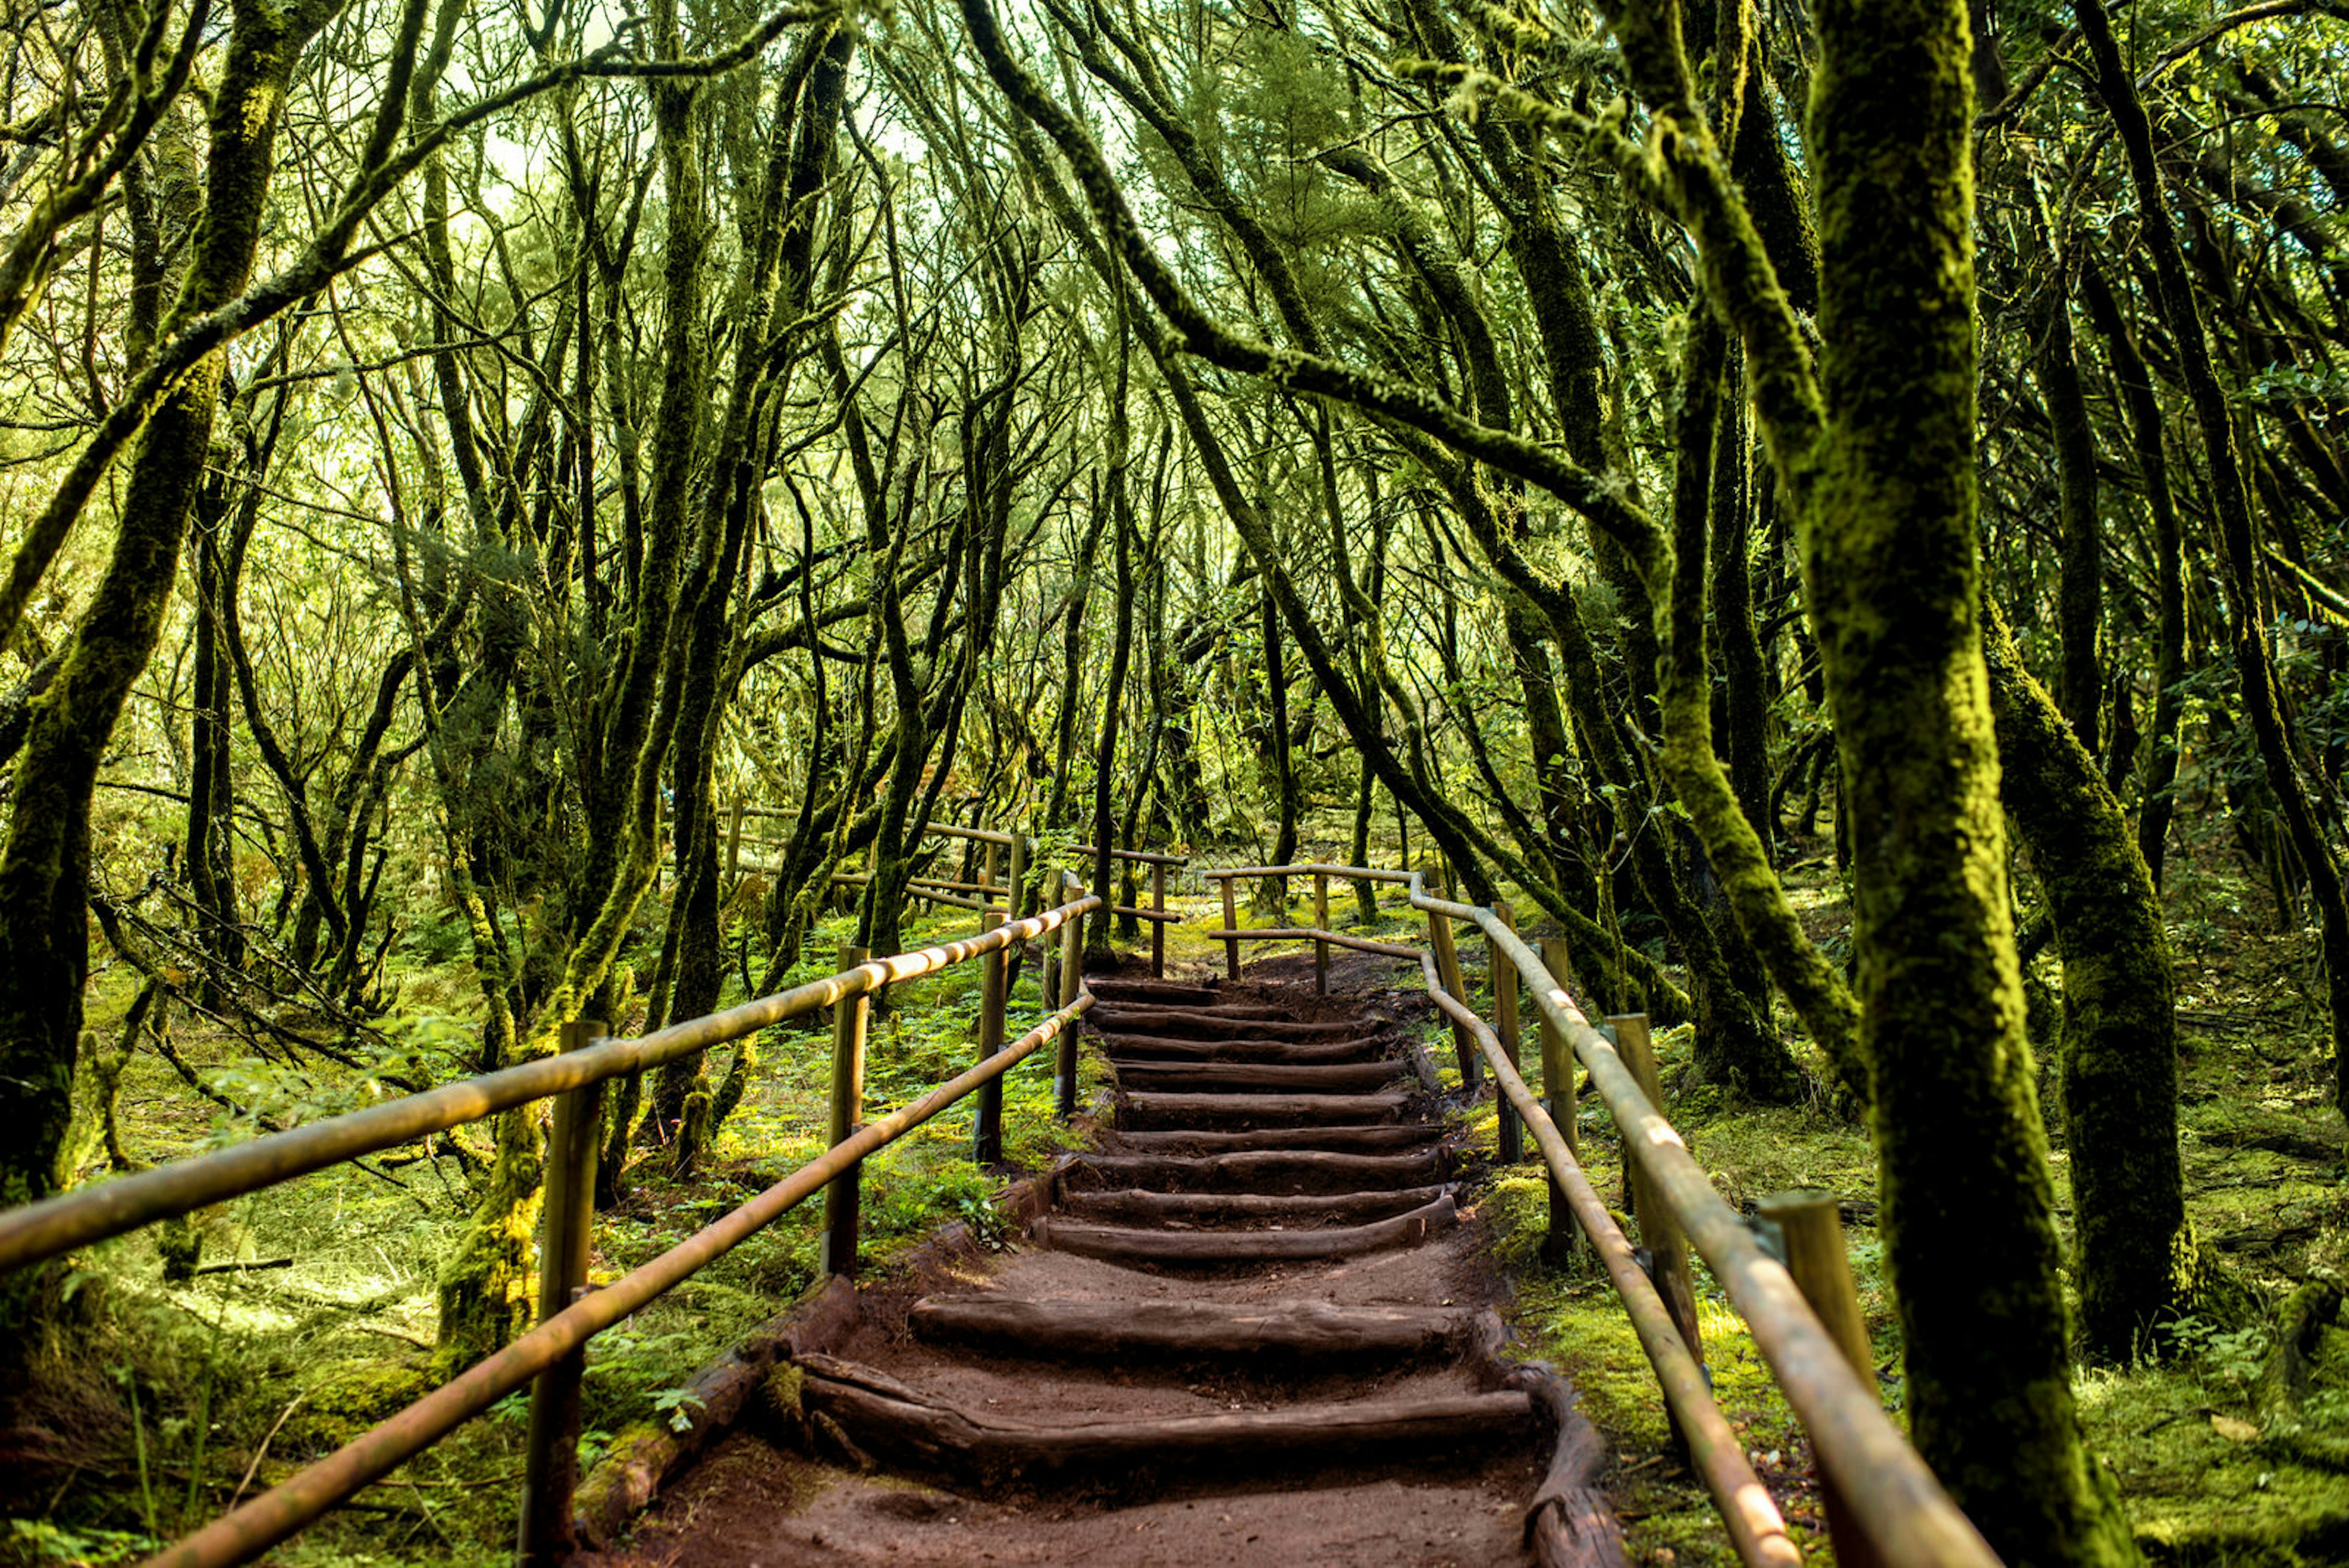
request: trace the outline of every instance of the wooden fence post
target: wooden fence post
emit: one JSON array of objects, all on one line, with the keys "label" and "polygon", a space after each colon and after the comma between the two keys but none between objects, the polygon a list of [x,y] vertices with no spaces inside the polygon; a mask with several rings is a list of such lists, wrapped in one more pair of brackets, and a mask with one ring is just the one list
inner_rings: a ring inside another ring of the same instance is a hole
[{"label": "wooden fence post", "polygon": [[[1650,1260],[1650,1272],[1693,1360],[1704,1364],[1684,1237],[1678,1221],[1627,1144],[1624,1159],[1634,1198],[1634,1212]],[[1621,1056],[1651,1104],[1661,1113],[1662,1096],[1647,1014],[1613,1015],[1607,1020]]]},{"label": "wooden fence post", "polygon": [[[1787,1268],[1812,1309],[1863,1382],[1872,1389],[1876,1385],[1870,1342],[1844,1244],[1838,1207],[1832,1192],[1806,1188],[1766,1196],[1758,1204],[1759,1219],[1775,1228]],[[1844,1492],[1822,1465],[1820,1478],[1837,1563],[1854,1568],[1876,1568],[1883,1560],[1857,1524]]]},{"label": "wooden fence post", "polygon": [[730,806],[726,854],[726,879],[730,883],[739,875],[740,847],[745,812],[744,803],[738,798]]},{"label": "wooden fence post", "polygon": [[[1234,889],[1236,878],[1226,876],[1221,879],[1224,928],[1227,932],[1238,929],[1236,895]],[[1240,974],[1239,942],[1237,937],[1226,938],[1227,978],[1237,982]]]},{"label": "wooden fence post", "polygon": [[[981,956],[981,999],[978,1055],[981,1063],[1001,1052],[1005,1042],[1005,997],[1008,955],[999,950]],[[981,1085],[977,1094],[974,1114],[974,1162],[983,1167],[1002,1162],[1002,1083],[1000,1074]],[[1006,923],[1003,914],[989,908],[982,916],[982,930],[994,930]]]},{"label": "wooden fence post", "polygon": [[[1574,1059],[1563,1033],[1552,1023],[1547,1012],[1537,1010],[1542,1055],[1544,1097],[1547,1110],[1569,1150],[1579,1160]],[[1549,1179],[1549,1224],[1542,1255],[1554,1267],[1567,1267],[1580,1253],[1581,1233],[1569,1212],[1563,1189],[1553,1174]],[[1543,937],[1539,949],[1545,967],[1561,986],[1566,985],[1570,965],[1567,943],[1563,937]]]},{"label": "wooden fence post", "polygon": [[[1516,967],[1497,942],[1488,941],[1488,963],[1495,999],[1495,1032],[1505,1058],[1522,1074],[1518,977]],[[1506,1095],[1498,1095],[1498,1160],[1504,1164],[1516,1164],[1523,1158],[1523,1136],[1519,1116]],[[1511,906],[1505,900],[1496,899],[1492,907],[1500,922],[1514,933],[1516,928]]]},{"label": "wooden fence post", "polygon": [[1013,919],[1020,919],[1028,912],[1025,907],[1027,875],[1027,848],[1025,834],[1015,826],[1009,847],[1009,889],[1008,906],[1009,917]]},{"label": "wooden fence post", "polygon": [[[1436,959],[1439,977],[1446,991],[1464,1005],[1467,1005],[1450,918],[1432,910],[1428,914],[1430,941]],[[1455,1020],[1451,1025],[1463,1087],[1472,1095],[1480,1089],[1482,1081],[1481,1060],[1469,1028]],[[1423,882],[1434,898],[1449,899],[1440,870],[1432,859],[1422,863]]]},{"label": "wooden fence post", "polygon": [[[543,1322],[568,1308],[585,1284],[593,1227],[595,1175],[601,1145],[601,1082],[564,1094],[554,1100],[545,1165],[546,1194],[543,1215],[538,1321]],[[579,1389],[585,1362],[583,1345],[538,1375],[531,1401],[518,1552],[524,1568],[551,1568],[567,1559],[574,1546],[571,1520],[581,1421]],[[583,1050],[606,1032],[600,1021],[581,1020],[562,1025],[561,1050]]]},{"label": "wooden fence post", "polygon": [[[835,1003],[828,1147],[844,1142],[862,1123],[866,1035],[871,1002],[870,992],[862,992]],[[860,1159],[833,1179],[827,1190],[825,1229],[819,1262],[820,1273],[853,1276],[856,1270],[862,1164]],[[843,945],[840,950],[838,969],[844,971],[864,964],[871,955],[865,948]]]},{"label": "wooden fence post", "polygon": [[[1164,920],[1154,919],[1151,924],[1152,970],[1154,979],[1163,979],[1164,974]],[[1152,906],[1154,913],[1163,916],[1165,905],[1165,866],[1162,863],[1152,863]]]},{"label": "wooden fence post", "polygon": [[[1081,942],[1082,919],[1071,916],[1061,928],[1061,961],[1058,1010],[1074,1004],[1081,986],[1082,950]],[[1079,1032],[1073,1021],[1065,1025],[1057,1042],[1057,1083],[1059,1116],[1065,1121],[1074,1116],[1076,1106]],[[1062,903],[1073,902],[1084,897],[1084,887],[1074,876],[1063,873]],[[1045,1002],[1048,1014],[1056,1009],[1050,996]]]},{"label": "wooden fence post", "polygon": [[[1328,877],[1325,872],[1317,871],[1314,875],[1314,907],[1316,929],[1329,929]],[[1330,944],[1326,940],[1316,939],[1315,980],[1317,994],[1326,995],[1328,992],[1330,952]]]},{"label": "wooden fence post", "polygon": [[981,845],[982,858],[979,877],[983,889],[980,896],[983,902],[992,901],[992,890],[997,883],[999,846],[988,840]]}]

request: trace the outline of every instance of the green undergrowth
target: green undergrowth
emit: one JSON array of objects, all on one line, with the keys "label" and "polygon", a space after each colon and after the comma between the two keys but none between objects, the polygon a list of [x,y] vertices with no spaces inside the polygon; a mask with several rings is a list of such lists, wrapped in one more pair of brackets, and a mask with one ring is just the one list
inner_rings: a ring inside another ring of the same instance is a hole
[{"label": "green undergrowth", "polygon": [[[326,1454],[428,1391],[437,1266],[451,1249],[473,1202],[467,1168],[489,1158],[486,1127],[453,1135],[468,1159],[368,1159],[291,1181],[196,1216],[205,1264],[250,1264],[167,1285],[154,1227],[79,1254],[72,1284],[85,1324],[30,1412],[38,1465],[16,1467],[0,1527],[0,1565],[129,1563]],[[814,1282],[823,1202],[811,1199],[589,1345],[582,1462],[634,1424],[689,1419],[688,1380],[749,1330],[785,1309]],[[689,1236],[823,1151],[832,1031],[812,1019],[764,1035],[750,1086],[699,1172],[678,1182],[657,1148],[631,1168],[623,1202],[597,1219],[590,1281],[605,1282]],[[514,1394],[270,1556],[295,1568],[380,1568],[504,1562],[511,1552],[527,1420],[527,1394]],[[962,1220],[985,1241],[1002,1233],[994,1204],[1003,1179],[969,1160],[972,1106],[966,1099],[864,1162],[862,1252],[868,1272],[884,1272],[946,1221]],[[914,1100],[977,1059],[978,970],[959,966],[892,990],[868,1035],[867,1116]],[[186,1092],[169,1067],[142,1052],[126,1075],[119,1112],[126,1153],[154,1163],[251,1136],[251,1129]],[[1053,1044],[1045,1044],[1005,1078],[1006,1154],[1012,1166],[1035,1169],[1081,1136],[1054,1119]],[[466,990],[438,974],[402,992],[452,1009],[409,1022],[406,1033],[442,1052],[436,1076],[461,1076],[468,1026],[453,1013]],[[261,1075],[232,1041],[181,1037],[181,1056],[211,1085],[250,1089]],[[286,1121],[381,1097],[379,1085],[319,1075],[312,1063],[307,1107],[277,1101]],[[1015,1039],[1044,1013],[1032,963],[1010,994],[1007,1033]],[[829,971],[845,921],[817,929],[787,984]],[[970,916],[952,911],[907,922],[908,947],[969,934]],[[1106,1088],[1107,1064],[1090,1048],[1080,1056],[1080,1108]],[[730,1046],[711,1054],[713,1075],[730,1064]]]}]

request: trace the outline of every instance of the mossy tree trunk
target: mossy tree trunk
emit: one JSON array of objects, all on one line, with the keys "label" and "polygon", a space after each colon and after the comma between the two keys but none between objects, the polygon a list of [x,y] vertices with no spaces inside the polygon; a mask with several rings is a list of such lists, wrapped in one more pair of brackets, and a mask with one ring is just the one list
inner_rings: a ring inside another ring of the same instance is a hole
[{"label": "mossy tree trunk", "polygon": [[2102,620],[2102,547],[2095,445],[2075,355],[2065,280],[2060,260],[2050,299],[2038,369],[2052,427],[2059,482],[2061,532],[2058,607],[2062,658],[2057,702],[2081,744],[2093,755],[2101,753],[2100,715],[2103,682],[2098,642]]},{"label": "mossy tree trunk", "polygon": [[2173,790],[2178,769],[2178,734],[2184,713],[2187,629],[2184,582],[2184,535],[2170,483],[2161,411],[2148,369],[2104,275],[2087,257],[2082,257],[2082,290],[2093,322],[2106,342],[2141,488],[2152,521],[2157,608],[2154,698],[2137,835],[2138,846],[2157,889],[2162,885],[2168,828],[2174,814]]},{"label": "mossy tree trunk", "polygon": [[[1721,389],[1728,358],[1724,334],[1709,311],[1701,311],[1690,326],[1686,366],[1680,390],[1673,509],[1675,562],[1667,612],[1661,632],[1660,687],[1664,724],[1663,770],[1679,795],[1727,901],[1752,909],[1786,902],[1769,864],[1767,846],[1749,818],[1714,748],[1706,618],[1708,534],[1718,446],[1723,432]],[[1726,948],[1710,955],[1691,954],[1692,992],[1699,1005],[1697,1059],[1708,1076],[1763,1103],[1785,1103],[1802,1096],[1807,1078],[1767,1023],[1740,1032],[1724,1028],[1724,992],[1745,993]],[[1844,997],[1840,1041],[1856,1039],[1847,995],[1818,950],[1794,927],[1790,907],[1780,919],[1746,919],[1747,929],[1776,940],[1772,967],[1800,974]],[[1866,1081],[1855,1061],[1837,1064],[1847,1082],[1864,1098]]]},{"label": "mossy tree trunk", "polygon": [[[88,915],[91,799],[99,765],[127,698],[157,648],[191,512],[205,472],[228,357],[222,348],[207,354],[172,385],[150,413],[130,456],[110,558],[47,691],[34,701],[13,785],[9,827],[0,848],[0,1121],[11,1133],[0,1145],[0,1207],[32,1202],[56,1192],[67,1178],[59,1162],[69,1132],[88,959]],[[247,1],[235,6],[225,57],[212,88],[203,203],[178,296],[160,328],[164,336],[236,298],[251,279],[262,232],[287,86],[309,41],[333,11],[324,0],[278,7]],[[35,1315],[52,1270],[17,1271],[0,1284],[0,1375],[20,1367],[38,1345]],[[394,51],[415,48],[413,31],[392,39]]]},{"label": "mossy tree trunk", "polygon": [[1979,621],[1970,44],[1963,0],[1829,0],[1816,9],[1821,51],[1812,105],[1823,264],[1820,326],[1824,440],[1796,462],[1813,485],[1804,560],[1839,744],[1855,854],[1855,904],[1864,1043],[1871,1064],[1887,1249],[1903,1328],[1911,1432],[1921,1452],[1999,1552],[2013,1564],[2128,1563],[2137,1552],[2111,1487],[2085,1449],[2071,1388],[2053,1199],[2010,916],[1997,753]]},{"label": "mossy tree trunk", "polygon": [[[1135,605],[1133,555],[1134,526],[1131,496],[1131,429],[1127,405],[1131,367],[1131,336],[1122,314],[1116,327],[1115,369],[1110,391],[1108,464],[1103,478],[1103,503],[1112,513],[1114,598],[1111,661],[1102,693],[1102,715],[1095,751],[1092,814],[1093,856],[1088,876],[1090,888],[1102,896],[1104,908],[1086,921],[1085,963],[1104,967],[1112,961],[1111,935],[1115,919],[1108,907],[1121,902],[1112,881],[1113,794],[1124,688],[1130,668]],[[1138,779],[1133,786],[1137,796],[1145,785]]]},{"label": "mossy tree trunk", "polygon": [[[234,969],[243,960],[230,846],[233,799],[230,749],[232,690],[222,623],[222,601],[234,587],[224,582],[222,533],[229,519],[225,480],[216,477],[209,480],[196,500],[195,615],[190,795],[183,854],[183,870],[199,919],[198,944],[220,965]],[[216,977],[206,976],[202,999],[212,1003]],[[307,968],[307,946],[297,940],[296,964]]]},{"label": "mossy tree trunk", "polygon": [[2001,796],[2031,854],[2053,915],[2063,972],[2062,1078],[2077,1237],[2082,1343],[2093,1356],[2124,1365],[2143,1348],[2148,1329],[2191,1308],[2198,1256],[2186,1212],[2178,1142],[2178,1074],[2171,962],[2157,891],[2122,811],[2071,722],[2024,668],[1994,607],[1989,608],[1985,641],[2002,772]]}]

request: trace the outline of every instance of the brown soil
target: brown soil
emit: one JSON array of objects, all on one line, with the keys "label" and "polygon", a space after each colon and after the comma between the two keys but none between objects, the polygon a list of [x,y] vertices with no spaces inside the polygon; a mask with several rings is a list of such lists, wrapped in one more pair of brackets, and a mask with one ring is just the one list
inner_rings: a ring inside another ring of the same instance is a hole
[{"label": "brown soil", "polygon": [[[1434,1358],[1340,1349],[1309,1356],[1234,1353],[1187,1341],[1191,1317],[1163,1313],[1115,1355],[1061,1353],[1050,1342],[1053,1306],[1153,1302],[1220,1303],[1281,1317],[1285,1334],[1341,1333],[1392,1308],[1450,1309],[1465,1324],[1492,1304],[1496,1288],[1472,1223],[1430,1223],[1416,1241],[1364,1254],[1255,1263],[1216,1261],[1217,1237],[1295,1230],[1300,1246],[1342,1251],[1358,1220],[1214,1211],[1213,1195],[1175,1217],[1119,1220],[1154,1247],[1174,1234],[1206,1255],[1172,1262],[1072,1255],[1036,1246],[864,1292],[856,1327],[802,1365],[795,1397],[770,1398],[758,1428],[731,1434],[667,1493],[621,1549],[574,1560],[586,1568],[772,1568],[831,1563],[1235,1564],[1526,1563],[1526,1518],[1552,1451],[1557,1401],[1523,1394],[1485,1341],[1464,1332]],[[1155,1033],[1223,1038],[1237,1014],[1349,1025],[1299,1057],[1324,1062],[1332,1037],[1358,1044],[1361,1062],[1394,1058],[1403,1048],[1394,1012],[1361,995],[1317,998],[1306,985],[1217,985],[1209,1009],[1195,995],[1148,997],[1132,981],[1101,982],[1103,1044],[1115,1062],[1119,1012],[1148,1009]],[[920,1293],[936,1301],[1035,1303],[1023,1319],[1047,1324],[1027,1354],[1007,1355],[917,1337],[907,1317]],[[1214,1125],[1302,1128],[1259,1085]],[[1414,1090],[1402,1118],[1437,1135],[1426,1099]],[[1266,1030],[1258,1060],[1279,1062],[1281,1031]],[[1155,1165],[1229,1158],[1167,1150]],[[1104,1155],[1137,1153],[1109,1133]]]}]

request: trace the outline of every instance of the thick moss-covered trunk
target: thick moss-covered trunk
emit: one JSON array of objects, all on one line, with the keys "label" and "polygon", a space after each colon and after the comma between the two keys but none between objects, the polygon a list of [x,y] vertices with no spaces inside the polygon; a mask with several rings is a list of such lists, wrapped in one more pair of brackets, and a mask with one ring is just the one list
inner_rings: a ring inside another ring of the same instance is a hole
[{"label": "thick moss-covered trunk", "polygon": [[2053,913],[2064,978],[2062,1071],[2077,1235],[2082,1341],[2091,1355],[2124,1363],[2141,1348],[2148,1328],[2191,1307],[2197,1257],[2184,1204],[2177,1126],[2178,1075],[2170,958],[2157,891],[2121,808],[2068,719],[2029,674],[1992,607],[1985,629],[2002,768],[2002,797],[2031,853]]},{"label": "thick moss-covered trunk", "polygon": [[[227,357],[224,348],[205,357],[159,401],[137,441],[122,493],[112,555],[48,689],[34,701],[13,788],[7,839],[0,846],[0,1207],[35,1201],[57,1190],[68,1175],[58,1167],[69,1127],[88,958],[87,920],[92,792],[101,759],[128,696],[156,648],[211,441]],[[330,8],[315,3],[286,7],[239,5],[212,101],[204,202],[180,294],[163,327],[166,334],[238,296],[251,277],[265,209],[285,94],[299,57]],[[0,1375],[35,1348],[37,1330],[28,1320],[42,1294],[47,1271],[17,1271],[0,1282]]]},{"label": "thick moss-covered trunk", "polygon": [[1969,40],[1963,0],[1831,0],[1816,8],[1822,51],[1812,105],[1822,248],[1821,367],[1826,424],[1815,453],[1805,563],[1840,748],[1853,841],[1863,1041],[1871,1061],[1888,1257],[1900,1305],[1911,1431],[1920,1449],[2000,1553],[2012,1564],[2127,1563],[2137,1556],[2125,1518],[2084,1445],[2070,1384],[2057,1236],[2011,921],[1997,755],[1977,611],[1975,349]]}]

